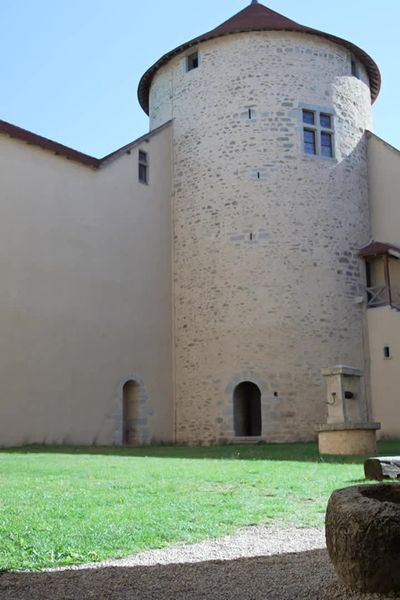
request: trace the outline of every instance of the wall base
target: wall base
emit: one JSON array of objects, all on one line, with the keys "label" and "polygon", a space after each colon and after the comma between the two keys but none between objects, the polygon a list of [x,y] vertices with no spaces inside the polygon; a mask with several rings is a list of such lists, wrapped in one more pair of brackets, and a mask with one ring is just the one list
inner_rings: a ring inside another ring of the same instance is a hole
[{"label": "wall base", "polygon": [[321,426],[318,435],[319,450],[320,454],[343,455],[364,455],[376,453],[376,431],[381,428],[379,423],[367,423],[363,424],[336,424]]}]

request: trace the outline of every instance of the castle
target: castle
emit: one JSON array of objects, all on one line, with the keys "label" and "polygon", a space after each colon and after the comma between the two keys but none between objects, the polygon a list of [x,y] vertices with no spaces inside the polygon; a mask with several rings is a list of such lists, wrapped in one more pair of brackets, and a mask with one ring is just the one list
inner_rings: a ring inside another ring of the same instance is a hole
[{"label": "castle", "polygon": [[30,443],[82,444],[213,443],[254,440],[277,442],[315,439],[317,425],[326,419],[325,389],[321,369],[340,364],[362,369],[369,418],[382,422],[382,436],[400,436],[400,413],[398,406],[400,343],[400,153],[371,133],[371,106],[380,91],[380,73],[372,58],[352,43],[294,22],[254,1],[246,8],[215,29],[168,52],[143,75],[139,85],[139,102],[150,118],[150,132],[103,159],[96,159],[2,121],[0,132],[2,283],[1,295],[0,446],[12,446]]}]

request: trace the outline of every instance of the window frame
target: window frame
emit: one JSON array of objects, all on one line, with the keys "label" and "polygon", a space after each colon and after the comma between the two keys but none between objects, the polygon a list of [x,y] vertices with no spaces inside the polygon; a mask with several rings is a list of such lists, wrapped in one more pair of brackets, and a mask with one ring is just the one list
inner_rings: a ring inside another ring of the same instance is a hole
[{"label": "window frame", "polygon": [[[304,153],[309,156],[313,156],[317,155],[317,146],[316,133],[315,129],[306,127],[304,127],[303,130],[303,145]],[[313,137],[312,141],[307,141],[306,139],[306,135],[307,133],[311,133]],[[312,147],[313,151],[311,152],[307,152],[306,150],[307,146],[308,146]]]},{"label": "window frame", "polygon": [[[199,52],[200,51],[196,50],[189,53],[185,56],[185,64],[186,72],[190,72],[199,68],[200,63]],[[194,56],[195,58],[196,63],[194,67],[194,62],[190,62],[194,60]]]},{"label": "window frame", "polygon": [[[138,181],[143,184],[148,185],[149,183],[149,153],[141,149],[138,149]],[[144,173],[144,177],[142,177],[142,173]]]},{"label": "window frame", "polygon": [[360,67],[358,62],[353,56],[351,59],[351,76],[352,76],[358,79],[361,79],[360,74]]},{"label": "window frame", "polygon": [[[304,156],[312,157],[316,157],[329,160],[336,160],[335,137],[335,111],[331,108],[308,105],[300,105],[301,133],[301,139]],[[306,140],[306,132],[313,132],[314,136],[314,143]],[[329,126],[321,121],[325,117],[329,117],[330,121]],[[306,147],[314,147],[314,152],[307,152]],[[324,152],[324,148],[330,148],[329,153]],[[324,143],[324,139],[330,141],[330,144]],[[312,120],[310,117],[312,114]]]}]

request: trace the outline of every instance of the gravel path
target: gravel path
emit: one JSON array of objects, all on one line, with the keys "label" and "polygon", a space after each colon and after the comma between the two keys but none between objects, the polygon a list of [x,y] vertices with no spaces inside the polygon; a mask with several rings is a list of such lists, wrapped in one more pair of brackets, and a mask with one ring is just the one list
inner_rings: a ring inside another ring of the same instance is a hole
[{"label": "gravel path", "polygon": [[390,597],[374,594],[353,594],[345,590],[339,583],[330,564],[325,546],[323,530],[317,529],[284,529],[260,526],[243,529],[235,535],[191,545],[179,544],[167,549],[143,552],[129,558],[65,569],[37,573],[13,572],[0,574],[0,600],[222,600],[338,600],[357,599],[370,600],[385,599]]}]

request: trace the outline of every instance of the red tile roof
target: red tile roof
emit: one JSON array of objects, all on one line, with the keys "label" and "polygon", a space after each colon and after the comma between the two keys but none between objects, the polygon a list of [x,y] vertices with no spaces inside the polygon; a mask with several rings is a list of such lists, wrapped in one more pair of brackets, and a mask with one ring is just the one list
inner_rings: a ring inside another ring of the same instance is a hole
[{"label": "red tile roof", "polygon": [[37,146],[50,151],[65,158],[79,162],[87,166],[98,168],[100,165],[100,160],[70,148],[41,136],[16,126],[5,121],[0,120],[0,133],[5,134],[11,137],[25,142],[32,145]]},{"label": "red tile roof", "polygon": [[143,109],[148,115],[149,109],[149,91],[154,76],[160,67],[167,63],[173,57],[191,47],[205,41],[236,33],[252,31],[295,31],[319,36],[346,48],[363,63],[369,75],[372,101],[376,99],[379,93],[381,82],[380,72],[376,64],[370,56],[352,43],[338,37],[301,25],[270,9],[261,4],[253,3],[211,31],[179,46],[161,57],[141,78],[138,89],[138,98]]},{"label": "red tile roof", "polygon": [[390,244],[373,240],[371,242],[360,250],[359,255],[364,258],[375,256],[380,256],[389,255],[393,252],[400,255],[400,247]]},{"label": "red tile roof", "polygon": [[129,152],[135,146],[148,139],[171,123],[170,121],[131,142],[123,147],[100,159],[88,155],[26,130],[0,119],[0,133],[41,148],[60,156],[80,163],[86,166],[97,169],[103,166],[122,155]]}]

